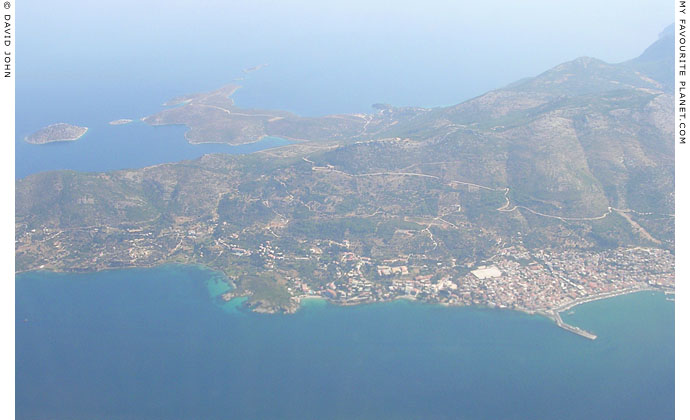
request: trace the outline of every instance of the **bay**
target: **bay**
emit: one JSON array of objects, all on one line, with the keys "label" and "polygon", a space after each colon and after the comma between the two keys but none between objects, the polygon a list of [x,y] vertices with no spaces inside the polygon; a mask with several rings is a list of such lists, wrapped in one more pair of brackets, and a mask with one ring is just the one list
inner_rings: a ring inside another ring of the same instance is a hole
[{"label": "bay", "polygon": [[[273,137],[267,137],[256,143],[233,146],[225,144],[189,144],[183,135],[188,128],[181,126],[150,126],[140,121],[142,117],[152,114],[164,108],[160,104],[170,98],[179,94],[180,88],[170,86],[166,94],[158,89],[138,88],[135,82],[128,82],[127,87],[119,89],[104,87],[98,90],[85,81],[85,86],[70,84],[38,88],[18,83],[15,153],[15,177],[22,178],[34,173],[64,169],[89,172],[96,172],[138,168],[164,163],[194,159],[209,153],[244,154],[289,144],[289,140]],[[26,143],[24,138],[40,128],[58,122],[64,122],[89,127],[88,132],[76,141],[47,143],[38,145]],[[121,118],[134,119],[130,124],[112,126],[109,122]],[[105,96],[95,96],[96,92]]]}]

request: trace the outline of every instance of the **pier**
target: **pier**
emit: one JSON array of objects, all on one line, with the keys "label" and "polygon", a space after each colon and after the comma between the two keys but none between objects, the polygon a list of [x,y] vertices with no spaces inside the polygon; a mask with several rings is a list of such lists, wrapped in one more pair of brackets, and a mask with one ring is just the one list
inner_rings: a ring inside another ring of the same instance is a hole
[{"label": "pier", "polygon": [[622,295],[644,291],[659,290],[651,287],[638,287],[634,288],[628,288],[594,295],[576,299],[566,304],[551,310],[537,312],[555,321],[558,327],[591,340],[595,340],[597,337],[596,335],[580,328],[568,324],[563,321],[560,315],[560,313],[581,304]]},{"label": "pier", "polygon": [[559,312],[553,311],[551,314],[552,319],[556,322],[557,326],[575,334],[576,334],[591,340],[595,340],[597,337],[596,335],[580,328],[568,324],[563,321],[561,317]]}]

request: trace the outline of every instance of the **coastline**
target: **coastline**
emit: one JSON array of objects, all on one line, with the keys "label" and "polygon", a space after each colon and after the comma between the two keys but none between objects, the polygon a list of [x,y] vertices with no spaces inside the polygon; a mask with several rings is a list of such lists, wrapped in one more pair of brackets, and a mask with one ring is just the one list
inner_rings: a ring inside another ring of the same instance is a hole
[{"label": "coastline", "polygon": [[644,287],[637,287],[635,288],[630,288],[609,292],[602,293],[586,297],[580,298],[556,308],[553,310],[560,313],[579,305],[604,299],[645,291],[666,291],[662,288]]},{"label": "coastline", "polygon": [[[595,340],[598,336],[593,333],[569,324],[562,320],[561,313],[582,304],[640,292],[652,292],[657,291],[667,293],[676,293],[668,288],[645,286],[617,290],[579,298],[557,307],[532,310],[518,307],[512,308],[504,308],[481,304],[461,305],[444,302],[425,302],[411,295],[402,295],[386,300],[371,300],[373,299],[340,302],[332,300],[322,296],[313,294],[294,296],[291,301],[294,305],[281,311],[279,307],[272,311],[262,310],[258,311],[251,308],[252,312],[275,314],[293,314],[301,309],[308,301],[325,303],[343,307],[370,304],[382,304],[400,301],[412,302],[450,307],[484,308],[500,310],[506,310],[524,313],[530,315],[540,315],[553,321],[558,327],[591,340]],[[98,270],[73,270],[59,271],[42,269],[19,271],[15,271],[15,276],[26,273],[39,272],[62,274],[86,274],[110,271],[138,269],[152,269],[170,267],[191,267],[208,272],[214,275],[219,275],[230,285],[229,280],[223,271],[203,264],[195,263],[166,262],[161,264],[146,266],[135,266],[106,268]],[[242,305],[246,302],[248,295],[237,295],[225,300],[226,303],[237,302],[237,306]]]},{"label": "coastline", "polygon": [[[192,145],[213,144],[224,145],[232,147],[236,146],[240,146],[256,144],[262,141],[267,138],[286,140],[291,142],[285,145],[272,147],[267,149],[261,149],[264,150],[271,150],[279,147],[283,147],[302,142],[306,142],[308,140],[295,139],[291,138],[274,136],[266,134],[260,136],[257,140],[244,142],[233,143],[225,142],[203,141],[199,141],[191,139],[186,135],[192,130],[185,124],[160,124],[157,126],[174,125],[183,125],[189,129],[184,133],[184,137],[187,142]],[[250,153],[256,153],[255,151]]]},{"label": "coastline", "polygon": [[[254,153],[265,150],[272,150],[277,148],[289,146],[296,143],[304,143],[310,140],[293,138],[284,136],[276,136],[268,134],[264,134],[260,136],[255,140],[248,141],[234,142],[210,141],[199,140],[193,139],[188,136],[192,129],[191,127],[184,123],[153,123],[146,120],[151,116],[141,117],[139,121],[140,121],[152,127],[169,126],[182,126],[186,128],[186,130],[183,135],[186,142],[191,145],[202,145],[206,144],[231,146],[230,147],[251,145],[259,143],[265,139],[268,138],[278,139],[287,141],[290,143],[284,145],[276,146],[249,153]],[[128,123],[118,124],[108,123],[112,125],[122,125]]]},{"label": "coastline", "polygon": [[593,341],[599,337],[596,334],[565,322],[561,317],[561,313],[580,305],[592,302],[640,292],[654,292],[675,293],[664,288],[646,287],[636,287],[607,292],[580,298],[568,303],[552,309],[531,310],[523,308],[502,308],[494,306],[484,305],[463,305],[451,304],[444,302],[425,302],[417,299],[413,296],[409,295],[405,295],[397,296],[393,299],[380,301],[370,300],[354,302],[339,302],[333,301],[327,298],[315,295],[305,295],[297,297],[300,309],[304,300],[319,300],[337,306],[354,306],[366,304],[389,303],[399,301],[403,301],[434,305],[438,305],[444,307],[455,307],[482,308],[500,310],[506,310],[533,315],[539,315],[553,321],[558,327],[575,334]]},{"label": "coastline", "polygon": [[[205,276],[192,273],[190,277],[164,271],[77,279],[48,277],[19,285],[18,330],[23,343],[27,343],[21,361],[30,367],[36,381],[25,385],[23,396],[34,383],[40,384],[46,374],[39,356],[46,351],[35,347],[33,337],[43,338],[62,375],[69,377],[71,366],[78,366],[83,353],[69,352],[75,343],[89,345],[87,359],[96,373],[86,378],[97,384],[114,376],[103,374],[103,363],[116,363],[138,375],[140,365],[153,367],[150,378],[164,378],[176,366],[196,381],[202,375],[188,366],[203,368],[203,378],[211,378],[211,383],[231,378],[240,390],[260,371],[268,378],[275,377],[276,369],[267,369],[267,359],[290,375],[286,389],[306,375],[314,380],[313,391],[318,392],[321,379],[338,369],[347,376],[354,365],[367,375],[361,382],[363,388],[380,375],[387,380],[390,366],[407,366],[394,381],[402,383],[410,378],[409,367],[427,374],[431,384],[450,366],[447,378],[458,378],[479,381],[486,377],[485,366],[491,366],[491,378],[510,388],[505,375],[513,375],[512,366],[516,366],[536,384],[543,384],[544,378],[557,379],[566,390],[571,386],[568,375],[548,376],[555,372],[592,372],[593,394],[602,379],[612,375],[599,367],[619,367],[622,375],[631,369],[615,360],[638,351],[634,344],[645,343],[654,351],[668,334],[646,336],[646,330],[657,331],[660,321],[644,325],[637,335],[633,333],[640,317],[635,312],[614,318],[628,328],[621,331],[598,326],[610,324],[606,314],[634,310],[636,302],[641,301],[646,308],[673,308],[657,294],[639,294],[638,300],[607,303],[582,308],[583,319],[589,317],[597,328],[602,328],[599,339],[592,342],[563,333],[546,320],[510,311],[501,312],[473,307],[451,309],[422,305],[401,300],[383,305],[337,308],[316,299],[306,299],[304,308],[293,317],[253,314],[237,299],[228,304],[209,298],[204,287]],[[125,325],[116,332],[152,351],[129,351],[131,344],[118,345],[119,336],[113,338],[115,346],[104,346],[102,336],[112,337],[113,329],[106,328],[82,329],[87,322],[94,326]],[[397,351],[410,342],[425,343],[406,352]],[[217,417],[222,419],[238,402],[234,399]],[[160,363],[147,363],[150,354],[165,356]],[[65,353],[75,360],[66,366],[58,364]],[[358,364],[363,354],[374,355],[364,367]],[[114,350],[116,355],[90,352],[92,348]],[[638,356],[638,360],[656,366],[654,359]],[[124,363],[132,357],[143,357],[142,362]],[[322,369],[323,374],[310,376],[310,369]],[[504,349],[513,359],[508,359],[496,349]],[[187,364],[179,364],[181,354],[186,355]],[[89,342],[73,340],[76,333]],[[419,403],[422,411],[428,403],[426,399]],[[535,373],[534,366],[549,364]],[[189,336],[197,338],[188,349]],[[226,399],[221,393],[212,403]],[[116,378],[112,389],[121,390]],[[287,363],[299,363],[298,367],[285,367]],[[259,351],[268,351],[273,358],[269,358]],[[140,335],[130,339],[131,330]],[[674,343],[663,341],[664,349]],[[653,378],[660,372],[654,371],[648,375]],[[207,354],[215,355],[207,363]],[[593,412],[584,409],[584,417]],[[406,353],[415,359],[404,359]],[[170,328],[180,333],[169,334]],[[126,310],[130,303],[135,310]]]},{"label": "coastline", "polygon": [[306,296],[302,296],[298,297],[300,303],[305,300],[320,301],[328,302],[326,301],[328,300],[320,296],[314,295],[304,295]]},{"label": "coastline", "polygon": [[569,324],[563,321],[560,314],[579,305],[596,301],[646,291],[662,291],[666,293],[668,291],[662,288],[644,287],[638,287],[634,288],[630,288],[609,292],[602,293],[577,299],[568,303],[552,309],[533,312],[541,315],[554,321],[558,327],[591,340],[595,340],[598,336],[591,332]]},{"label": "coastline", "polygon": [[226,280],[229,280],[223,271],[207,265],[199,263],[188,263],[171,261],[167,261],[159,264],[132,266],[110,267],[88,270],[54,270],[42,268],[14,271],[15,276],[23,274],[34,273],[68,274],[72,275],[77,274],[84,274],[84,275],[123,270],[133,270],[140,269],[145,270],[179,266],[182,267],[189,267],[198,269],[202,271],[208,271],[221,276]]},{"label": "coastline", "polygon": [[388,303],[398,301],[419,302],[417,303],[436,305],[447,307],[483,308],[501,310],[506,310],[523,313],[530,315],[540,315],[553,321],[558,327],[591,340],[596,340],[597,335],[581,328],[567,323],[563,321],[560,314],[565,311],[586,303],[597,301],[640,292],[652,292],[657,291],[667,293],[675,293],[664,288],[646,287],[636,287],[607,292],[580,298],[568,303],[552,309],[529,310],[524,308],[500,308],[495,306],[481,305],[460,305],[441,302],[425,302],[417,299],[413,296],[409,295],[405,295],[397,296],[390,300],[379,301],[371,300],[355,302],[336,302],[326,298],[314,295],[299,296],[297,299],[301,308],[303,299],[309,299],[320,300],[338,306],[355,306],[365,304]]}]

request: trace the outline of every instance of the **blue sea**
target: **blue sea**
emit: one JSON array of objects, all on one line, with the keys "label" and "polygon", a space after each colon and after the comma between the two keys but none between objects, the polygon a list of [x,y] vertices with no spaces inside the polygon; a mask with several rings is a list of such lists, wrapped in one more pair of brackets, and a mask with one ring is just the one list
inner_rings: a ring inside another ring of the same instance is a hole
[{"label": "blue sea", "polygon": [[167,266],[151,269],[135,269],[85,274],[25,273],[16,277],[16,407],[18,419],[575,419],[672,419],[674,414],[674,305],[661,293],[644,292],[578,306],[565,320],[599,334],[594,342],[558,328],[548,319],[511,311],[437,306],[401,301],[352,307],[336,307],[321,301],[309,301],[295,315],[263,315],[247,312],[236,300],[225,304],[218,298],[224,289],[221,276],[211,271],[191,266]]}]

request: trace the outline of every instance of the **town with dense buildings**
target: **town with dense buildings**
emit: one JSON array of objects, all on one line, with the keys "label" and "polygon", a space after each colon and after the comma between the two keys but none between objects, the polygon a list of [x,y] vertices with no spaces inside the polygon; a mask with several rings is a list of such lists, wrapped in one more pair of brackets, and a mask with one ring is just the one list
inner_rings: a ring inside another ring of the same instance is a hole
[{"label": "town with dense buildings", "polygon": [[[17,247],[22,250],[31,249],[54,258],[46,258],[40,269],[59,269],[67,263],[73,269],[81,264],[85,270],[156,265],[163,256],[157,252],[163,247],[169,248],[167,262],[200,262],[225,272],[230,289],[218,298],[225,301],[244,296],[257,298],[246,302],[256,312],[275,312],[292,313],[298,310],[303,299],[320,298],[337,305],[353,305],[405,299],[452,306],[482,306],[492,308],[516,310],[550,317],[566,329],[577,329],[561,323],[558,313],[579,303],[644,290],[674,291],[674,256],[669,250],[650,247],[635,247],[594,250],[570,249],[530,250],[519,242],[498,248],[493,256],[479,261],[460,261],[456,258],[436,258],[421,254],[401,255],[397,258],[379,259],[361,255],[350,241],[317,240],[304,242],[287,250],[276,240],[266,240],[251,248],[239,234],[215,238],[211,244],[201,247],[198,242],[205,242],[214,229],[198,227],[182,232],[162,232],[162,236],[155,237],[153,231],[130,228],[122,233],[128,240],[101,228],[91,228],[79,233],[91,241],[100,234],[104,238],[122,238],[104,249],[88,261],[78,261],[65,245],[66,232],[50,230],[27,232],[17,237]],[[96,265],[106,252],[121,256],[105,265]],[[225,255],[235,268],[226,269],[216,263]],[[270,278],[270,284],[262,290],[262,279]],[[574,332],[593,339],[590,333],[579,330]],[[192,260],[184,256],[195,252],[197,256]]]},{"label": "town with dense buildings", "polygon": [[[335,271],[335,279],[315,290],[309,282],[299,278],[289,278],[288,289],[295,298],[318,296],[342,305],[387,301],[399,298],[405,298],[450,305],[478,305],[506,309],[513,309],[532,313],[550,311],[584,299],[611,294],[653,289],[672,291],[674,287],[674,257],[666,250],[647,248],[616,249],[601,253],[573,252],[530,252],[523,247],[515,246],[504,249],[484,265],[456,266],[454,261],[412,266],[405,258],[378,262],[346,252],[331,264],[321,264],[322,271]],[[269,260],[282,259],[283,255],[265,254]]]}]

